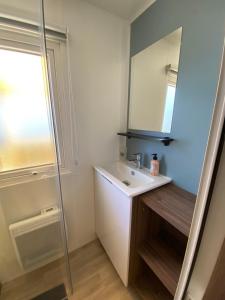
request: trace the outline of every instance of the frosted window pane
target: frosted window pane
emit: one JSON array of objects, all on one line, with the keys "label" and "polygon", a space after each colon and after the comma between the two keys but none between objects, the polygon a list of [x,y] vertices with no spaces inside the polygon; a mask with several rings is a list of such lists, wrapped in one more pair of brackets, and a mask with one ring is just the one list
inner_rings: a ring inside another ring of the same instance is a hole
[{"label": "frosted window pane", "polygon": [[20,52],[0,49],[0,171],[7,171],[36,166],[53,163],[54,159],[54,151],[49,124],[47,108],[47,101],[42,68],[41,56]]}]

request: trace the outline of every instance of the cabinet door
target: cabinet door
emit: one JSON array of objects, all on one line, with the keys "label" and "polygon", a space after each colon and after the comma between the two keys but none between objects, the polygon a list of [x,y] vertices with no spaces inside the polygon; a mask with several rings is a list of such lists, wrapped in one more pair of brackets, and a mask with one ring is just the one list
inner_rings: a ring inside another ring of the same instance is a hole
[{"label": "cabinet door", "polygon": [[118,189],[105,178],[96,172],[95,175],[95,203],[96,233],[106,251],[126,287],[128,283],[129,256],[130,242],[131,213],[131,207],[132,199],[127,197]]}]

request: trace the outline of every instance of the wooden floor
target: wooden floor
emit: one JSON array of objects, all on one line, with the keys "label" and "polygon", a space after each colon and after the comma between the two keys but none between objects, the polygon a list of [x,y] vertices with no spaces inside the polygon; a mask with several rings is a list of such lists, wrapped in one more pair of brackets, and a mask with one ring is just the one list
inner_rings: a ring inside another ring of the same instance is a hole
[{"label": "wooden floor", "polygon": [[[74,294],[68,298],[71,300],[137,300],[141,299],[158,300],[165,300],[164,294],[153,283],[154,289],[149,291],[149,286],[143,281],[141,281],[141,288],[137,287],[137,289],[126,289],[120,279],[111,263],[102,247],[98,241],[95,241],[78,250],[70,255],[70,260],[71,270],[74,288]],[[65,278],[65,271],[63,268],[64,264],[60,260],[18,278],[8,283],[3,285],[2,292],[0,298],[2,300],[29,300],[41,293],[46,291],[62,283]]]}]

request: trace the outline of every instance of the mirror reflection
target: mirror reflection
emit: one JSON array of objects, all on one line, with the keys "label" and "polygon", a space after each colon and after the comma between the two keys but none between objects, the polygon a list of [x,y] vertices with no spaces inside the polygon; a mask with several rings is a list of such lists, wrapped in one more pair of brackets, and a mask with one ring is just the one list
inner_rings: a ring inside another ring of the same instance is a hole
[{"label": "mirror reflection", "polygon": [[180,28],[135,55],[131,59],[130,92],[129,115],[129,129],[152,131],[170,133],[171,129],[177,80],[178,74],[179,61],[181,42],[182,28]]}]

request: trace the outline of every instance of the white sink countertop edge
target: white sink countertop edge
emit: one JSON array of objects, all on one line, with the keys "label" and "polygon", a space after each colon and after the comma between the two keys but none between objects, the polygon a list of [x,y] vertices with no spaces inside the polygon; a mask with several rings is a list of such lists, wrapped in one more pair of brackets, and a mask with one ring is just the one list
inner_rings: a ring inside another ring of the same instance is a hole
[{"label": "white sink countertop edge", "polygon": [[171,178],[160,174],[160,175],[155,177],[151,175],[150,174],[150,170],[146,168],[138,169],[137,169],[132,162],[119,161],[119,162],[124,164],[133,169],[134,171],[139,172],[151,178],[153,178],[157,179],[157,183],[153,182],[153,183],[146,184],[142,186],[134,188],[128,187],[113,175],[109,173],[105,168],[104,170],[104,166],[96,166],[93,168],[108,180],[108,181],[119,189],[129,197],[134,197],[151,190],[155,189],[168,183],[172,181],[172,179]]}]

